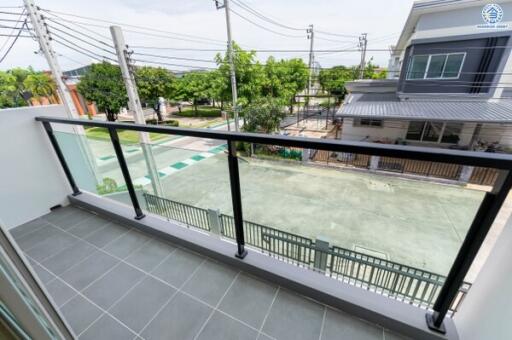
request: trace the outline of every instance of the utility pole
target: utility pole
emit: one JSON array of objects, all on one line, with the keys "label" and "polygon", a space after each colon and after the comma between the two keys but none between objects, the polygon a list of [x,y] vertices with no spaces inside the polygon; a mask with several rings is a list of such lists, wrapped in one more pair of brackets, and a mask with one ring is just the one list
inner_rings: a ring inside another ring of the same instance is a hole
[{"label": "utility pole", "polygon": [[[225,9],[226,22],[227,28],[228,59],[230,66],[230,73],[232,93],[232,103],[234,115],[235,127],[235,131],[238,132],[239,130],[239,117],[238,113],[237,96],[237,91],[236,74],[234,62],[233,49],[233,45],[231,31],[230,13],[229,6],[229,0],[224,0],[224,2],[221,6],[218,1],[215,0],[217,10],[218,9]],[[228,125],[229,128],[229,122]]]},{"label": "utility pole", "polygon": [[366,60],[367,40],[367,33],[362,33],[360,37],[359,38],[359,47],[361,50],[361,58],[359,74],[359,79],[364,79],[364,72],[366,65]]},{"label": "utility pole", "polygon": [[[31,23],[37,37],[41,49],[47,61],[56,84],[59,95],[63,102],[65,108],[66,108],[69,118],[75,119],[80,117],[74,104],[69,90],[63,80],[63,74],[57,59],[57,55],[52,46],[50,36],[43,17],[39,11],[39,9],[35,4],[33,0],[24,0],[24,6],[30,18]],[[76,126],[76,130],[82,134],[84,134],[83,126]]]},{"label": "utility pole", "polygon": [[313,67],[314,61],[314,51],[313,53],[314,45],[314,34],[313,25],[311,24],[307,30],[308,38],[310,41],[309,61],[308,63],[309,71],[309,75],[307,91],[307,96],[308,94],[307,100],[309,106],[309,95],[311,94],[312,88]]},{"label": "utility pole", "polygon": [[[120,26],[110,26],[110,29],[119,64],[129,100],[129,107],[134,115],[134,119],[137,124],[146,124],[143,111],[137,90],[133,70],[130,61],[130,55]],[[149,134],[141,131],[139,134],[139,139],[146,163],[152,186],[155,195],[162,197],[163,190],[160,181],[155,161],[153,156]]]}]

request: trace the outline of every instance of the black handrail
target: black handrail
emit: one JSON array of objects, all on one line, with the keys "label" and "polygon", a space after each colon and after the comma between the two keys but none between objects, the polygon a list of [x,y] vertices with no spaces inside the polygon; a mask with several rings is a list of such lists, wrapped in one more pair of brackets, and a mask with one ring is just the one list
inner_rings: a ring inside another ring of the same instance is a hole
[{"label": "black handrail", "polygon": [[[48,124],[53,123],[107,128],[109,131],[126,130],[222,140],[227,140],[229,147],[229,172],[233,207],[235,219],[235,230],[238,250],[236,256],[242,259],[246,253],[244,248],[245,242],[243,230],[243,219],[237,156],[234,142],[244,142],[340,152],[346,152],[380,156],[385,156],[464,165],[500,169],[499,174],[492,191],[487,192],[471,225],[438,297],[434,305],[434,313],[427,313],[426,318],[428,328],[441,333],[445,333],[443,322],[450,306],[454,301],[466,275],[502,205],[512,186],[512,155],[444,149],[347,141],[284,136],[195,129],[113,122],[103,122],[91,120],[71,119],[48,117],[42,117],[34,118],[44,124],[48,132]],[[122,154],[117,156],[125,178],[129,178],[129,170],[122,158]],[[68,179],[76,195],[73,176],[69,173]],[[131,197],[136,197],[133,186],[127,186]],[[59,157],[64,170],[68,168],[64,158]],[[61,149],[51,141],[58,156]],[[140,211],[134,202],[134,208],[139,218]],[[53,138],[50,132],[49,139]]]}]

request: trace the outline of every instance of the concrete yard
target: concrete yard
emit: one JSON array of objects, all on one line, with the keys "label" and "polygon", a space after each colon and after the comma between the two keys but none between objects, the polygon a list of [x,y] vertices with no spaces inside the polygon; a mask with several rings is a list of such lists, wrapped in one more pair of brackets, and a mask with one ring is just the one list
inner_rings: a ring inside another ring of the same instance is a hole
[{"label": "concrete yard", "polygon": [[[404,264],[446,275],[485,192],[451,185],[439,184],[370,173],[305,166],[295,163],[240,159],[240,172],[244,219],[311,238],[319,236],[326,237],[335,245],[381,257]],[[227,161],[227,156],[222,153],[189,166],[162,179],[166,198],[204,208],[219,209],[222,213],[232,214]]]}]

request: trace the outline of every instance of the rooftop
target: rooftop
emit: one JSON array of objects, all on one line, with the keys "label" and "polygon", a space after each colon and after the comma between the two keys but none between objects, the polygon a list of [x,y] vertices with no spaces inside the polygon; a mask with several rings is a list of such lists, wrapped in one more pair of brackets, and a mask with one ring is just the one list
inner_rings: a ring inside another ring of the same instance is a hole
[{"label": "rooftop", "polygon": [[416,99],[404,100],[400,100],[395,93],[352,93],[346,98],[345,102],[337,113],[338,116],[349,117],[357,117],[383,119],[430,120],[457,121],[485,123],[512,123],[512,100],[502,99],[494,101],[482,100],[454,100],[448,99],[442,100],[438,99],[422,100]]},{"label": "rooftop", "polygon": [[54,301],[79,339],[298,339],[393,339],[406,339],[375,324],[368,323],[276,285],[177,245],[83,209],[70,206],[57,209],[47,215],[15,228],[11,232]]}]

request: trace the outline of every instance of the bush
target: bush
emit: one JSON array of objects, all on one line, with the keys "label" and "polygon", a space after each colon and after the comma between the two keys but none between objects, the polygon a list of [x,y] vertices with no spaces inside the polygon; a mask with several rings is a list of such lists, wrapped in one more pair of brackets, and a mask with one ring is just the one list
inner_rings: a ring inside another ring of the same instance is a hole
[{"label": "bush", "polygon": [[195,111],[193,107],[184,107],[186,108],[182,108],[181,112],[175,112],[174,115],[184,117],[199,117],[203,118],[220,117],[221,115],[221,111],[219,108],[213,107],[198,107],[197,112]]},{"label": "bush", "polygon": [[152,125],[161,125],[174,127],[178,127],[179,125],[179,121],[175,120],[166,120],[159,122],[155,119],[149,119],[145,121],[147,122],[145,123]]}]

